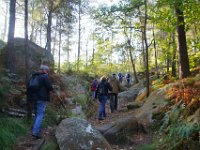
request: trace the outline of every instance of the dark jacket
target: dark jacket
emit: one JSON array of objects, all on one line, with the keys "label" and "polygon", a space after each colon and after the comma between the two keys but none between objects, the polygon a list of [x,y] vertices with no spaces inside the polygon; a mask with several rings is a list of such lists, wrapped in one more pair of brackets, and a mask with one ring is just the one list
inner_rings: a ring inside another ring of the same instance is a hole
[{"label": "dark jacket", "polygon": [[[98,86],[97,91],[97,92],[99,95],[100,96],[107,96],[108,95],[108,91],[112,91],[112,87],[111,86],[106,80],[102,80]],[[101,87],[103,86],[103,94],[102,94],[99,92]]]},{"label": "dark jacket", "polygon": [[54,90],[53,89],[52,84],[49,78],[48,74],[43,73],[39,72],[34,73],[32,76],[38,76],[39,83],[40,87],[38,91],[34,92],[31,92],[28,87],[28,83],[27,86],[27,97],[28,101],[38,101],[36,100],[49,101],[50,99],[50,91]]}]

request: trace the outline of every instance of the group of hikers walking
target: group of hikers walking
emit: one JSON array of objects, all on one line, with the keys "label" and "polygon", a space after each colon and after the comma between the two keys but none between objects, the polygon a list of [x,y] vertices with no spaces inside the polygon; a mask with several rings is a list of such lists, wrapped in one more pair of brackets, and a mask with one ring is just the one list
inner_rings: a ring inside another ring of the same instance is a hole
[{"label": "group of hikers walking", "polygon": [[[117,110],[118,106],[118,94],[121,90],[120,85],[121,82],[122,84],[123,78],[124,77],[120,72],[118,75],[118,80],[116,74],[112,74],[111,78],[109,79],[105,77],[106,76],[101,77],[99,84],[97,80],[98,79],[94,79],[91,84],[92,99],[95,100],[95,99],[99,99],[100,103],[101,103],[99,111],[98,118],[100,120],[104,120],[106,116],[106,114],[105,109],[107,100],[110,99],[110,109],[111,113],[112,113]],[[130,81],[130,73],[128,77],[126,74],[127,79],[128,79],[127,83],[131,82]]]},{"label": "group of hikers walking", "polygon": [[[50,95],[55,95],[55,92],[52,85],[51,81],[49,77],[49,67],[45,65],[41,65],[39,70],[33,73],[31,77],[27,83],[27,92],[26,90],[27,98],[27,104],[28,108],[30,111],[29,115],[32,116],[32,104],[34,105],[33,107],[35,115],[33,123],[32,134],[33,137],[38,138],[36,139],[41,138],[41,129],[45,111],[47,103],[50,99]],[[118,106],[118,94],[120,91],[120,83],[122,83],[124,77],[120,72],[118,75],[118,80],[116,74],[112,74],[112,78],[108,79],[104,76],[100,79],[100,82],[97,81],[97,79],[94,79],[91,84],[92,98],[94,100],[98,98],[101,104],[99,110],[98,119],[101,120],[105,119],[106,115],[105,107],[106,105],[107,100],[110,99],[110,107],[111,113],[112,113],[117,110]],[[130,81],[130,74],[125,76],[128,84]]]}]

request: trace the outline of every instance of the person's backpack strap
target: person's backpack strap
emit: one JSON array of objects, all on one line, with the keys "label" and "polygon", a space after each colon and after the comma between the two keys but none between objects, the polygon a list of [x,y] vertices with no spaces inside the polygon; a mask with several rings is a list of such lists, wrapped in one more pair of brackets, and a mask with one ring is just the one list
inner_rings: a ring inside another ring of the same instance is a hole
[{"label": "person's backpack strap", "polygon": [[32,75],[31,79],[29,81],[28,87],[31,92],[35,92],[39,91],[40,88],[39,75]]}]

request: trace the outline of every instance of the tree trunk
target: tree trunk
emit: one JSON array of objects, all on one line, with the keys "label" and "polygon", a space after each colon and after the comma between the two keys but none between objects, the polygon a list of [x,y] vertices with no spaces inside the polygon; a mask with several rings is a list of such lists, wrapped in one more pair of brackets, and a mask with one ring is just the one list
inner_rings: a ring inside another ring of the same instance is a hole
[{"label": "tree trunk", "polygon": [[88,40],[87,38],[86,45],[86,69],[88,66]]},{"label": "tree trunk", "polygon": [[147,21],[147,0],[144,1],[145,7],[145,12],[144,27],[144,37],[145,43],[146,55],[145,53],[146,61],[145,59],[146,64],[145,69],[146,67],[146,97],[148,97],[150,93],[150,89],[149,85],[150,87],[149,83],[150,85],[149,80],[149,71],[148,56],[148,46],[146,33]]},{"label": "tree trunk", "polygon": [[146,60],[145,55],[145,45],[144,40],[145,42],[144,35],[144,29],[142,28],[143,24],[142,26],[142,20],[140,8],[138,7],[139,18],[140,22],[141,29],[142,33],[141,31],[142,40],[141,38],[142,44],[142,54],[143,66],[147,65],[146,64],[146,63],[145,60],[146,62],[145,58]]},{"label": "tree trunk", "polygon": [[52,19],[52,11],[50,8],[48,16],[47,32],[47,36],[46,51],[46,55],[49,59],[50,58],[51,52],[51,33]]},{"label": "tree trunk", "polygon": [[173,30],[172,37],[173,50],[172,55],[172,76],[176,77],[176,53],[177,49],[175,41],[175,34]]},{"label": "tree trunk", "polygon": [[[70,40],[69,40],[70,39],[70,32],[68,31],[68,34],[67,34],[67,62],[69,62],[67,63],[68,64],[68,70],[70,69],[70,61],[69,61],[70,55],[69,52],[70,52]],[[69,29],[68,29],[69,30]]]},{"label": "tree trunk", "polygon": [[56,44],[57,40],[56,42],[57,33],[58,19],[56,19],[56,24],[54,36],[53,48],[52,52],[54,58],[55,55],[55,50]]},{"label": "tree trunk", "polygon": [[92,36],[93,41],[93,45],[92,58],[92,66],[94,63],[94,54],[95,50],[94,45],[94,31],[93,33],[93,38]]},{"label": "tree trunk", "polygon": [[6,38],[7,29],[7,25],[8,13],[8,9],[9,5],[7,1],[6,4],[6,9],[4,23],[4,27],[3,38],[6,42],[6,40],[7,36]]},{"label": "tree trunk", "polygon": [[194,26],[193,36],[194,38],[194,44],[193,51],[196,56],[197,50],[197,45],[199,40],[198,39],[199,37],[197,35],[197,26],[195,21]]},{"label": "tree trunk", "polygon": [[81,0],[79,0],[79,7],[78,20],[78,54],[77,58],[78,56],[77,61],[77,70],[79,70],[80,56],[80,51],[81,37]]},{"label": "tree trunk", "polygon": [[155,30],[154,26],[154,22],[153,25],[153,36],[154,42],[153,40],[154,50],[155,62],[156,70],[156,74],[157,78],[159,78],[158,65],[158,60],[157,62],[158,57],[157,59],[157,53],[156,42],[154,28]]},{"label": "tree trunk", "polygon": [[[29,64],[28,60],[29,60],[28,43],[28,0],[24,0],[25,6],[25,11],[24,26],[25,41],[24,45],[26,46],[24,46],[25,50],[24,48],[25,54],[25,62],[26,78],[25,83],[28,83],[29,77]],[[31,105],[32,106],[29,100],[27,98],[27,115],[30,120],[32,116],[32,109]]]},{"label": "tree trunk", "polygon": [[128,40],[129,53],[130,57],[133,70],[134,74],[135,83],[138,83],[139,82],[137,76],[135,67],[135,63],[134,63],[132,54],[131,49],[131,47],[130,40]]},{"label": "tree trunk", "polygon": [[40,25],[40,46],[42,46],[42,29],[43,31],[42,22]]},{"label": "tree trunk", "polygon": [[31,15],[32,19],[31,24],[31,28],[30,41],[35,42],[36,37],[35,39],[34,37],[35,23],[33,19],[33,14],[35,6],[35,2],[33,1],[31,1],[31,13],[32,17]]},{"label": "tree trunk", "polygon": [[6,66],[9,70],[10,69],[11,72],[15,72],[15,63],[14,65],[15,59],[15,55],[14,44],[14,40],[15,24],[15,17],[16,7],[15,9],[16,4],[16,0],[10,0],[10,11],[9,9],[10,13],[9,25],[8,38],[7,46],[6,61]]},{"label": "tree trunk", "polygon": [[58,72],[60,75],[60,54],[61,48],[61,44],[62,40],[61,42],[62,34],[62,28],[61,30],[62,26],[62,22],[60,17],[59,21],[60,19],[59,26],[59,50],[58,63]]},{"label": "tree trunk", "polygon": [[179,52],[179,76],[180,78],[184,78],[188,77],[190,73],[189,66],[189,61],[186,42],[185,24],[184,20],[183,11],[179,8],[182,6],[182,2],[179,2],[177,6],[175,8],[177,19],[177,24],[178,22],[177,29],[178,36]]},{"label": "tree trunk", "polygon": [[28,0],[24,0],[25,6],[25,14],[24,23],[24,27],[25,41],[24,46],[25,44],[25,64],[26,70],[25,68],[26,72],[26,83],[28,80],[29,74],[28,70],[29,72],[29,66],[28,62],[29,58],[28,49]]}]

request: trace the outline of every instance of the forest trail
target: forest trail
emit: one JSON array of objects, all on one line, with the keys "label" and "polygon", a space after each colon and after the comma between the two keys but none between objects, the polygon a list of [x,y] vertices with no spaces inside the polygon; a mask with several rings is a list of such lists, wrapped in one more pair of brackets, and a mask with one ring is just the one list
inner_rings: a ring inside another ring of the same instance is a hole
[{"label": "forest trail", "polygon": [[[42,138],[40,139],[36,139],[36,138],[32,136],[31,131],[31,130],[26,134],[27,135],[19,139],[18,140],[17,144],[14,146],[14,150],[41,150],[43,146],[44,147],[49,141],[56,141],[54,134],[54,131],[50,129],[43,129],[42,132]],[[56,145],[54,145],[54,150],[59,150],[58,146]],[[52,149],[52,148],[53,147],[49,148]]]},{"label": "forest trail", "polygon": [[[123,107],[118,109],[118,110],[113,113],[110,112],[109,101],[109,99],[106,104],[106,118],[103,120],[98,120],[98,112],[94,115],[91,117],[87,119],[92,125],[93,127],[97,127],[103,125],[111,123],[123,118],[125,118],[129,116],[135,116],[137,112],[138,114],[138,109],[128,110],[127,107]],[[152,138],[151,133],[147,131],[147,133],[143,133],[139,132],[136,134],[132,135],[130,141],[132,141],[132,143],[131,144],[127,144],[111,145],[112,149],[115,150],[137,150],[137,147],[141,145],[149,144],[152,142]],[[95,105],[97,111],[98,111],[100,107],[100,103],[97,99],[95,102]]]},{"label": "forest trail", "polygon": [[[41,139],[37,139],[33,137],[32,136],[30,130],[27,135],[18,140],[18,142],[15,146],[14,150],[39,150],[43,148],[47,142],[52,141],[56,141],[54,134],[54,129],[52,128],[50,129],[43,129],[42,132],[42,137]],[[135,116],[136,112],[137,114],[137,109],[129,110],[125,107],[123,107],[113,113],[110,112],[109,104],[109,100],[107,101],[106,108],[106,116],[105,120],[99,121],[98,118],[98,111],[100,106],[100,103],[97,99],[94,103],[94,105],[97,111],[97,113],[95,114],[91,117],[87,119],[92,125],[93,127],[97,127],[103,125],[111,123],[121,118],[124,118],[130,116]],[[111,143],[112,150],[136,150],[139,145],[150,144],[152,139],[151,134],[147,133],[140,133],[139,131],[139,133],[132,135],[130,140],[133,142],[130,144],[126,144],[112,145]],[[55,150],[59,150],[58,146],[55,146]]]}]

